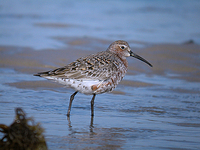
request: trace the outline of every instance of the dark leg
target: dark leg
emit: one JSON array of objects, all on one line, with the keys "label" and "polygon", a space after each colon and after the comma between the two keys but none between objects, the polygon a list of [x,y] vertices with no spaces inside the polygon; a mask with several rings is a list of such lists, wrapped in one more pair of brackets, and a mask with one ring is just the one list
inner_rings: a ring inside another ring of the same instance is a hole
[{"label": "dark leg", "polygon": [[77,91],[71,95],[68,109],[67,115],[69,118],[71,109],[72,102],[74,98],[74,96],[79,92]]},{"label": "dark leg", "polygon": [[93,125],[94,118],[95,117],[91,116],[90,129],[91,136],[93,134],[93,130],[94,126]]},{"label": "dark leg", "polygon": [[91,102],[91,116],[94,116],[94,101],[96,94],[93,94],[93,96]]}]

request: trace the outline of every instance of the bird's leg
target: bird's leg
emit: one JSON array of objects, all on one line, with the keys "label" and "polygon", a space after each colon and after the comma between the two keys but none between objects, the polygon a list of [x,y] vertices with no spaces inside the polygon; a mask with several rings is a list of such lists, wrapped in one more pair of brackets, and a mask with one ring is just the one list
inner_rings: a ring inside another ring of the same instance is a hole
[{"label": "bird's leg", "polygon": [[93,96],[91,102],[91,116],[94,116],[94,101],[96,94],[93,94]]},{"label": "bird's leg", "polygon": [[75,95],[79,92],[77,91],[70,96],[70,100],[67,114],[68,118],[70,115],[70,114],[72,103],[73,100]]},{"label": "bird's leg", "polygon": [[91,116],[90,128],[90,132],[93,136],[93,130],[94,126],[93,125],[94,118],[95,117]]}]

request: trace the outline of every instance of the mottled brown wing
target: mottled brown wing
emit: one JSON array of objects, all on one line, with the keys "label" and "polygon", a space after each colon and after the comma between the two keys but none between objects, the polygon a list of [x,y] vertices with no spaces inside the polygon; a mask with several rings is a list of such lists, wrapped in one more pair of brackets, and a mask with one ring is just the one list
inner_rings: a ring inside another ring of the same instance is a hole
[{"label": "mottled brown wing", "polygon": [[50,71],[36,74],[38,76],[43,76],[41,77],[50,76],[56,76],[56,77],[65,79],[65,78],[85,80],[92,80],[96,79],[101,80],[101,81],[106,80],[112,76],[113,74],[117,72],[119,65],[118,67],[119,58],[115,56],[116,55],[112,53],[107,51],[104,51],[96,54],[90,55],[89,56],[84,58],[80,58],[66,66]]}]

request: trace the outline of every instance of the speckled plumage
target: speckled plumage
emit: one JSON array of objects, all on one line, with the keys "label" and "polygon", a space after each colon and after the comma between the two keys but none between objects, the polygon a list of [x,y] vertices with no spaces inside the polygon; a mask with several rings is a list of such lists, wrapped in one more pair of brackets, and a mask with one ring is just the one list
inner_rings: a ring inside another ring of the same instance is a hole
[{"label": "speckled plumage", "polygon": [[[79,92],[86,94],[93,95],[93,103],[94,103],[95,94],[99,94],[112,91],[123,78],[127,71],[128,63],[126,57],[132,56],[137,58],[145,62],[151,66],[151,64],[141,57],[135,54],[131,51],[130,47],[127,42],[119,40],[114,42],[110,45],[106,51],[103,51],[96,54],[88,55],[90,56],[80,58],[66,66],[50,71],[38,73],[36,76],[44,77],[45,78],[54,80],[60,83],[71,87],[77,91],[72,95],[70,99],[70,103],[68,111],[68,117],[70,114],[71,104],[75,95]],[[93,108],[92,101],[91,102],[91,107]],[[92,111],[93,116],[93,109]]]}]

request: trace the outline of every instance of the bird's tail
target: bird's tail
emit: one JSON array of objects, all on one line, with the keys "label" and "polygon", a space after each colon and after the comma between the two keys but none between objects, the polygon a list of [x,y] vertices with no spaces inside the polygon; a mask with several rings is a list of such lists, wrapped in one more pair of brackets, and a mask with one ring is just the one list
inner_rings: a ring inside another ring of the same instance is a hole
[{"label": "bird's tail", "polygon": [[48,76],[50,75],[50,71],[46,71],[48,72],[42,72],[34,74],[32,75],[41,77]]}]

